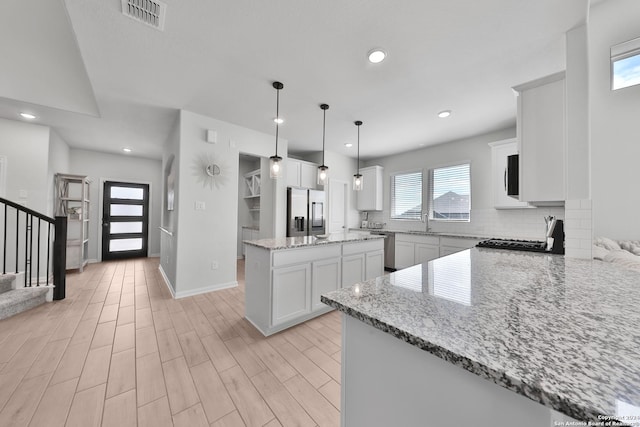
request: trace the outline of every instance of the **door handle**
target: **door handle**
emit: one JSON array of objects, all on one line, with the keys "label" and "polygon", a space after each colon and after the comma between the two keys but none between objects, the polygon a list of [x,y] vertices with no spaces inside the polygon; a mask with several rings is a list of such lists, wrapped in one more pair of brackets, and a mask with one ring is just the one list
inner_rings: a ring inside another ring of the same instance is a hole
[{"label": "door handle", "polygon": [[504,173],[504,187],[506,193],[507,190],[507,168],[505,168]]},{"label": "door handle", "polygon": [[110,223],[108,222],[103,221],[102,225],[104,226],[102,227],[108,227]]}]

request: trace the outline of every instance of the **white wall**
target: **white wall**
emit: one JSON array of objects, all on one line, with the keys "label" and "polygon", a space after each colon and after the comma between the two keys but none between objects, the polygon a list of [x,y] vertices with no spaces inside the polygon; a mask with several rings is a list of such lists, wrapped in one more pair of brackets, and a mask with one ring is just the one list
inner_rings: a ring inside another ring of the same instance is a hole
[{"label": "white wall", "polygon": [[[181,111],[180,118],[178,205],[178,226],[174,231],[176,239],[177,260],[174,293],[180,297],[236,285],[237,223],[238,217],[237,213],[239,152],[264,157],[273,155],[275,141],[273,136],[186,111]],[[273,236],[284,236],[285,229],[286,195],[283,179],[276,181],[273,190],[268,190],[273,198]],[[219,165],[222,171],[217,186],[210,187],[203,170],[201,159],[208,157]],[[217,144],[210,144],[205,142],[206,130],[217,130]],[[279,140],[279,154],[283,157],[287,150],[287,140]],[[195,201],[204,202],[205,210],[195,210]],[[212,262],[217,262],[218,268],[212,269]]]},{"label": "white wall", "polygon": [[636,0],[610,0],[596,5],[590,12],[589,33],[589,92],[591,111],[591,184],[592,188],[594,236],[605,236],[616,239],[640,239],[640,226],[638,226],[638,216],[640,212],[640,198],[636,189],[639,181],[638,170],[638,163],[640,159],[640,127],[637,122],[640,115],[640,85],[614,91],[610,90],[610,48],[614,45],[640,36],[640,3]]},{"label": "white wall", "polygon": [[564,219],[564,208],[543,208],[508,210],[497,210],[493,208],[491,161],[491,150],[487,143],[515,137],[515,128],[505,130],[417,150],[383,158],[367,161],[367,165],[379,165],[384,167],[383,188],[383,212],[370,212],[368,220],[386,223],[386,228],[396,230],[424,230],[425,225],[419,221],[390,220],[390,174],[397,172],[423,170],[423,203],[426,203],[428,169],[467,162],[471,163],[471,221],[467,223],[463,222],[446,222],[430,221],[431,230],[438,232],[452,232],[491,237],[523,238],[540,240],[544,238],[545,228],[544,215],[553,215]]},{"label": "white wall", "polygon": [[88,260],[101,260],[101,239],[102,202],[103,182],[109,180],[150,184],[149,234],[148,249],[148,255],[156,255],[160,253],[160,220],[161,212],[162,168],[161,161],[125,155],[118,155],[86,150],[70,149],[70,173],[89,176],[92,180],[90,187],[90,199],[91,203],[90,212],[89,245]]},{"label": "white wall", "polygon": [[7,173],[6,177],[7,199],[20,203],[27,207],[43,213],[49,212],[48,202],[48,183],[47,179],[50,130],[48,127],[4,119],[0,119],[0,156],[7,156]]},{"label": "white wall", "polygon": [[55,212],[55,173],[69,173],[69,169],[70,149],[67,143],[57,134],[55,130],[51,129],[50,134],[48,160],[47,189],[48,195],[47,200],[48,210],[47,215],[54,217]]},{"label": "white wall", "polygon": [[[177,251],[178,219],[179,204],[180,196],[179,192],[180,172],[180,155],[179,151],[180,137],[180,115],[178,115],[164,145],[162,166],[163,176],[161,193],[162,195],[161,209],[162,215],[161,222],[163,229],[160,233],[161,245],[161,251],[160,270],[175,295],[178,256]],[[171,170],[170,162],[173,166],[174,182],[174,210],[168,210],[167,199],[167,177]]]}]

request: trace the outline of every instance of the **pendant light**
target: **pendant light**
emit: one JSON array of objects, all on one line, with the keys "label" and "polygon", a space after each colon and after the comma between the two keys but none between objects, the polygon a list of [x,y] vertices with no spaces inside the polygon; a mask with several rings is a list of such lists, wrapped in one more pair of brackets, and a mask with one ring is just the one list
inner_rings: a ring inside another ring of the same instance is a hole
[{"label": "pendant light", "polygon": [[325,135],[326,115],[326,111],[330,106],[326,104],[321,104],[320,107],[323,111],[323,135],[322,140],[323,144],[322,153],[322,165],[318,167],[317,180],[317,185],[326,185],[328,178],[328,167],[324,164],[325,156]]},{"label": "pendant light", "polygon": [[361,121],[356,121],[354,122],[357,127],[358,132],[357,133],[357,171],[355,175],[354,173],[353,180],[353,191],[361,191],[363,188],[363,177],[360,173],[359,162],[359,156],[360,134],[360,126],[364,123]]},{"label": "pendant light", "polygon": [[[270,157],[270,179],[278,179],[281,173],[282,167],[282,157],[278,156],[278,142],[279,124],[279,120],[275,120],[276,126],[275,141],[276,139],[275,151],[275,155]],[[276,119],[280,119],[279,112],[279,93],[282,88],[283,90],[283,84],[277,81],[272,83],[277,92],[276,115]]]}]

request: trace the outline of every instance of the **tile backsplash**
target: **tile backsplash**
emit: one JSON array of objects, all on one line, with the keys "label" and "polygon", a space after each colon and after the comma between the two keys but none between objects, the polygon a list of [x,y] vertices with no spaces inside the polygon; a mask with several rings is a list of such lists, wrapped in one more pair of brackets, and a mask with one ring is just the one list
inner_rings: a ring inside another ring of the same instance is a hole
[{"label": "tile backsplash", "polygon": [[[430,221],[431,231],[461,233],[486,237],[494,237],[520,239],[541,240],[545,239],[546,228],[544,216],[552,215],[564,220],[565,216],[565,207],[539,207],[537,208],[502,210],[492,209],[476,209],[471,211],[471,222],[452,222]],[[386,223],[385,228],[393,230],[425,230],[425,224],[419,221],[410,221],[390,220],[388,211],[369,212],[368,217],[369,221],[381,222]]]}]

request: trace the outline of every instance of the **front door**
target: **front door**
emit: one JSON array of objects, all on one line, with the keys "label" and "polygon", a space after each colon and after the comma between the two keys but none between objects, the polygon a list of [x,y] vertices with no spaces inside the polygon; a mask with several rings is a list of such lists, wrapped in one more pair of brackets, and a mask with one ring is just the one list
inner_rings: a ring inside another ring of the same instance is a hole
[{"label": "front door", "polygon": [[106,181],[104,185],[103,200],[102,243],[102,261],[107,260],[140,257],[146,257],[148,253],[149,184],[141,184]]}]

